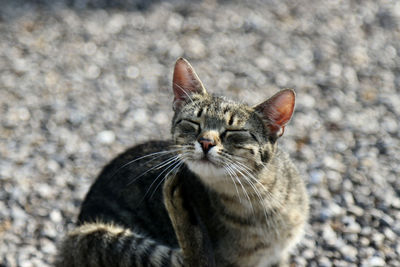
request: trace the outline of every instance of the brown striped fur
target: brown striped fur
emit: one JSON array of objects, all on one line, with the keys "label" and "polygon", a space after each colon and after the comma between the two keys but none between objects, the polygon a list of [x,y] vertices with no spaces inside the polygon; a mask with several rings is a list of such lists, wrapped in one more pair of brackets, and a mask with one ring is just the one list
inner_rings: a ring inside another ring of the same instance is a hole
[{"label": "brown striped fur", "polygon": [[234,266],[246,267],[287,265],[290,249],[301,239],[308,216],[308,199],[304,185],[289,157],[276,144],[292,114],[295,96],[293,90],[283,90],[258,106],[252,107],[208,94],[191,66],[183,59],[179,59],[175,66],[173,82],[174,101],[173,106],[175,113],[171,126],[172,142],[154,141],[131,148],[116,158],[104,168],[83,202],[76,229],[69,233],[61,245],[56,263],[57,267],[76,266]]}]

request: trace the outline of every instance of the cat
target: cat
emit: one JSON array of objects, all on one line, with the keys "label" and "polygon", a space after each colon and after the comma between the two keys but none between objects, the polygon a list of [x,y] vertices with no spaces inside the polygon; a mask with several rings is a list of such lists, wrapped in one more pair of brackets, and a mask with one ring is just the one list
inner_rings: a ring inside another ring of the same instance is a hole
[{"label": "cat", "polygon": [[295,104],[295,93],[290,88],[280,91],[267,100],[254,107],[208,94],[191,65],[181,57],[176,62],[173,75],[174,113],[171,130],[172,141],[151,141],[134,147],[121,154],[105,167],[89,191],[82,205],[76,228],[69,233],[61,244],[56,262],[57,267],[90,266],[208,266],[287,266],[289,253],[302,237],[308,217],[308,199],[304,183],[290,159],[276,144],[292,116]]}]

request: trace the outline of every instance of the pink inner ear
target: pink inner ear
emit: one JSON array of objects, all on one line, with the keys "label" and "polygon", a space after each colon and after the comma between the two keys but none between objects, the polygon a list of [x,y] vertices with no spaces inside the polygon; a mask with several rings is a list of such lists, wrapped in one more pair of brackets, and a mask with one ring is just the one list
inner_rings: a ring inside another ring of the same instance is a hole
[{"label": "pink inner ear", "polygon": [[195,93],[203,93],[204,89],[199,79],[190,64],[184,59],[180,57],[177,61],[175,65],[173,77],[173,88],[175,99],[174,97],[174,102],[181,101],[185,100],[186,98],[190,97],[190,94]]},{"label": "pink inner ear", "polygon": [[291,118],[294,110],[295,102],[295,94],[293,90],[289,89],[284,90],[279,92],[263,103],[255,108],[263,115],[264,120],[269,121],[268,126],[271,132],[281,135],[283,134],[284,127]]}]

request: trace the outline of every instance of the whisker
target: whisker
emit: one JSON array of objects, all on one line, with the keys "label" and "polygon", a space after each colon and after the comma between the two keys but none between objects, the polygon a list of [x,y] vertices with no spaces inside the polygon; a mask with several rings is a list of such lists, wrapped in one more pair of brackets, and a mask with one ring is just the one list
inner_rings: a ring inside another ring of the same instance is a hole
[{"label": "whisker", "polygon": [[[245,170],[249,168],[248,167],[238,161],[234,161],[225,156],[224,159],[228,161],[231,164],[230,167],[239,172],[248,184],[250,185],[260,201],[263,212],[264,213],[265,221],[270,229],[274,229],[277,235],[281,235],[280,234],[277,228],[276,230],[275,224],[278,222],[271,222],[271,219],[268,218],[267,212],[267,208],[265,205],[264,199],[262,198],[260,190],[253,184],[252,180],[260,184],[261,188],[265,189],[262,191],[266,193],[265,197],[272,198],[271,193],[267,190],[265,188],[254,176],[251,171]],[[275,211],[274,213],[274,209],[271,209],[274,214],[280,218],[282,217]],[[281,205],[280,201],[275,200],[277,204]],[[246,173],[246,175],[243,174],[242,171]],[[242,165],[243,167],[239,166]],[[247,167],[246,169],[244,168]],[[273,224],[275,225],[270,225]]]},{"label": "whisker", "polygon": [[182,161],[180,161],[169,171],[164,176],[158,184],[153,192],[150,196],[151,199],[152,197],[157,190],[158,188],[162,183],[169,175],[169,174],[175,170],[179,169],[183,164],[184,162]]},{"label": "whisker", "polygon": [[223,166],[225,170],[226,170],[232,181],[235,187],[239,200],[240,203],[242,203],[242,202],[237,186],[232,175],[233,174],[232,171],[228,168],[226,167],[228,166]]},{"label": "whisker", "polygon": [[[263,200],[258,188],[257,189],[251,180],[247,180],[250,178],[246,176],[249,175],[252,176],[252,174],[248,171],[245,169],[241,169],[240,166],[237,166],[236,163],[232,162],[232,167],[235,167],[239,172],[244,177],[246,181],[252,188],[255,193],[256,193],[260,200],[261,201]],[[247,175],[244,175],[241,171],[245,172]]]},{"label": "whisker", "polygon": [[[238,182],[242,189],[249,202],[250,205],[253,212],[254,215],[254,208],[251,200],[249,195],[248,195],[247,191],[240,180],[240,179],[234,171],[234,177],[237,182]],[[231,168],[233,167],[229,165],[226,165],[227,168],[233,170],[235,170]]]},{"label": "whisker", "polygon": [[[161,175],[172,167],[173,170],[180,162],[178,158],[175,158],[174,161],[170,162],[166,168],[161,172],[158,175],[153,181],[148,188],[145,193],[143,198],[145,198],[149,192],[150,192],[151,188],[161,176]],[[153,192],[151,196],[153,195],[156,190],[157,190],[158,186],[157,186],[155,190]],[[162,182],[162,179],[161,180]]]},{"label": "whisker", "polygon": [[[226,153],[224,154],[225,158],[225,159],[230,160],[231,163],[238,164],[242,167],[239,168],[244,171],[246,169],[248,170],[247,173],[251,179],[264,189],[263,192],[265,192],[266,196],[267,197],[268,197],[270,201],[274,201],[280,208],[282,205],[278,199],[274,198],[272,194],[255,176],[251,169],[247,166],[241,162],[237,160],[233,161],[232,157],[233,156]],[[268,167],[266,166],[265,166],[266,168]]]},{"label": "whisker", "polygon": [[175,155],[175,156],[169,158],[154,166],[138,176],[137,176],[131,181],[127,184],[127,187],[137,180],[141,177],[145,175],[151,171],[155,169],[161,168],[159,167],[162,165],[166,166],[165,165],[173,161],[177,158],[179,157],[179,155]]},{"label": "whisker", "polygon": [[149,154],[143,156],[130,161],[126,163],[117,169],[110,178],[111,179],[121,170],[131,164],[139,160],[153,156],[157,156],[156,155],[158,156],[154,158],[144,163],[146,163],[150,162],[165,155],[179,151],[179,149],[175,149],[173,150],[165,151],[161,151]]}]

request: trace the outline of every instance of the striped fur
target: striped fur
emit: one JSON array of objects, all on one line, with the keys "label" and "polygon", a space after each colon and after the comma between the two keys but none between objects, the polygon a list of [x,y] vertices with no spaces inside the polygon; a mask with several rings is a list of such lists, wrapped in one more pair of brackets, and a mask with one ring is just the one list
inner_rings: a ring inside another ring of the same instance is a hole
[{"label": "striped fur", "polygon": [[128,229],[114,225],[97,222],[95,223],[87,223],[78,227],[69,234],[60,250],[64,258],[59,259],[56,266],[63,266],[67,267],[80,266],[119,266],[123,267],[138,266],[161,266],[165,267],[170,266],[183,266],[181,253],[180,249],[172,249],[167,246],[159,244],[152,239],[136,233]]},{"label": "striped fur", "polygon": [[285,89],[254,108],[208,94],[192,68],[185,60],[179,59],[176,64],[173,83],[175,112],[171,126],[172,141],[153,141],[131,148],[116,158],[102,170],[83,202],[76,229],[68,234],[61,246],[56,266],[127,266],[235,266],[246,267],[287,265],[289,252],[301,239],[308,216],[308,199],[303,181],[287,155],[277,146],[277,142],[292,114],[294,106],[294,91]]}]

